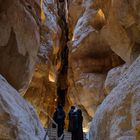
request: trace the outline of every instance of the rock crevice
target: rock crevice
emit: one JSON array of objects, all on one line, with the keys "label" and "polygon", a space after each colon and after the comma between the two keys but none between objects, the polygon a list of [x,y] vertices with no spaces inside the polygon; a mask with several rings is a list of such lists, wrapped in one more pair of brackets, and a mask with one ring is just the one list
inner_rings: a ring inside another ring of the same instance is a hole
[{"label": "rock crevice", "polygon": [[[83,126],[85,131],[89,129],[87,125],[92,121],[90,128],[90,140],[94,139],[99,140],[120,140],[133,139],[140,140],[140,134],[139,115],[140,110],[139,97],[139,77],[140,31],[140,4],[139,0],[93,0],[17,0],[0,0],[0,73],[4,78],[0,77],[0,83],[4,86],[0,86],[0,119],[4,122],[0,126],[3,130],[8,129],[8,132],[12,139],[17,138],[27,140],[31,139],[31,133],[34,140],[42,139],[44,133],[36,114],[33,109],[19,94],[29,101],[35,108],[43,125],[47,127],[50,118],[46,114],[52,116],[57,104],[60,103],[64,105],[67,113],[71,105],[75,104],[83,110],[84,122]],[[38,123],[39,130],[35,128]],[[0,138],[5,136],[0,133]],[[18,113],[22,113],[21,119]],[[28,121],[32,118],[33,121]],[[25,123],[29,122],[29,125]],[[26,127],[29,132],[26,131]]]}]

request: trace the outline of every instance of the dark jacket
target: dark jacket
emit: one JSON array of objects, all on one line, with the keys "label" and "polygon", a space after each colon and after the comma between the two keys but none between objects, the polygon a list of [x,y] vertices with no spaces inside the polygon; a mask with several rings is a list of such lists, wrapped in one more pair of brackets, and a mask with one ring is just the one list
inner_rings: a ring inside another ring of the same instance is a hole
[{"label": "dark jacket", "polygon": [[79,109],[75,112],[73,112],[72,117],[72,126],[73,124],[72,133],[72,140],[83,140],[83,129],[82,125],[83,121],[82,111]]},{"label": "dark jacket", "polygon": [[53,118],[56,123],[57,123],[58,127],[58,131],[57,132],[59,138],[63,133],[64,127],[65,113],[63,109],[63,107],[58,106],[54,114]]},{"label": "dark jacket", "polygon": [[72,114],[74,110],[74,108],[70,108],[72,109],[69,111],[68,117],[69,115],[69,120],[68,131],[71,132],[72,132]]}]

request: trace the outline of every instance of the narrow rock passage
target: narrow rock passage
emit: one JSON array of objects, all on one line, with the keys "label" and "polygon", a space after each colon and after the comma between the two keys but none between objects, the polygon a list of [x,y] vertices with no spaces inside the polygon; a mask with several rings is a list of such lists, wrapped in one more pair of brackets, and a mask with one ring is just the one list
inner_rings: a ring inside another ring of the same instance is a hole
[{"label": "narrow rock passage", "polygon": [[63,104],[61,105],[65,106],[67,90],[68,90],[68,84],[67,80],[68,68],[68,52],[69,54],[68,49],[67,42],[69,41],[68,34],[69,36],[68,24],[66,18],[66,11],[67,1],[61,0],[59,0],[58,7],[58,12],[60,19],[59,24],[62,30],[62,35],[61,40],[60,40],[62,45],[60,46],[62,47],[61,50],[60,54],[61,60],[61,66],[59,71],[58,72],[57,90],[58,100],[58,104]]},{"label": "narrow rock passage", "polygon": [[62,104],[66,113],[65,130],[67,130],[68,122],[68,118],[69,106],[76,104],[81,109],[84,117],[83,126],[84,132],[89,132],[89,140],[140,140],[140,0],[49,0],[0,0],[0,140],[43,140],[45,133],[43,127],[50,129],[53,121],[52,118],[57,104]]}]

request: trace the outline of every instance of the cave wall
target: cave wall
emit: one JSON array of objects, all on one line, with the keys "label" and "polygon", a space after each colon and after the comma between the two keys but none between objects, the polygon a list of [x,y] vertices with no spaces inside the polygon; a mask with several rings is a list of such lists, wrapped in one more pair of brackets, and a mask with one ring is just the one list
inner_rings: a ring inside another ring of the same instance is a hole
[{"label": "cave wall", "polygon": [[44,137],[45,136],[45,132],[40,122],[35,110],[28,102],[23,99],[17,91],[17,90],[12,87],[1,74],[0,77],[0,139],[2,140],[6,139],[7,140],[13,140],[17,139],[20,140],[42,140]]},{"label": "cave wall", "polygon": [[[60,74],[63,68],[64,62],[65,64],[64,52],[66,45],[67,35],[66,37],[67,31],[65,15],[65,5],[64,1],[60,2],[57,0],[49,1],[51,0],[44,0],[42,1],[41,12],[41,34],[39,51],[38,51],[36,64],[34,74],[33,72],[33,77],[28,89],[24,96],[27,100],[31,102],[36,109],[38,113],[42,123],[45,126],[47,126],[49,120],[49,116],[52,117],[56,107],[59,101],[58,96],[58,89],[60,86],[64,88],[66,87],[67,74]],[[67,111],[69,106],[69,102],[67,102],[68,107],[66,105],[66,109]]]},{"label": "cave wall", "polygon": [[[140,113],[140,95],[139,90],[140,84],[139,86],[140,78],[139,80],[140,74],[139,69],[140,61],[140,57],[139,57],[131,64],[133,65],[126,66],[126,65],[115,68],[111,70],[108,74],[106,81],[105,88],[106,88],[109,95],[108,95],[97,110],[91,124],[90,131],[90,135],[89,139],[91,140],[95,139],[98,140],[102,139],[117,140],[128,140],[126,139],[139,140],[140,138],[140,123],[139,119]],[[110,82],[113,80],[115,82]]]},{"label": "cave wall", "polygon": [[24,1],[14,0],[12,1],[8,0],[4,0],[6,1],[1,1],[0,6],[0,36],[0,58],[1,56],[0,64],[1,62],[0,72],[10,83],[12,85],[18,90],[21,92],[26,90],[31,79],[34,66],[36,57],[38,50],[40,42],[39,23],[40,25],[40,1],[34,1],[28,0]]},{"label": "cave wall", "polygon": [[28,102],[24,100],[22,96],[26,91],[31,80],[34,69],[34,66],[36,62],[37,55],[38,49],[40,45],[40,33],[41,11],[41,7],[40,0],[6,0],[2,1],[0,0],[0,62],[1,66],[0,67],[0,139],[13,140],[17,139],[22,140],[41,140],[44,138],[45,132],[42,126],[35,110]]},{"label": "cave wall", "polygon": [[36,109],[38,113],[43,125],[47,125],[48,117],[44,112],[49,114],[51,117],[56,107],[56,100],[57,92],[56,94],[57,89],[56,85],[57,81],[57,71],[59,68],[61,64],[60,65],[61,62],[58,57],[59,57],[60,45],[60,41],[62,32],[60,27],[58,23],[59,19],[58,12],[57,0],[52,1],[48,0],[43,0],[41,4],[41,22],[40,31],[41,29],[40,35],[41,33],[40,41],[40,45],[39,50],[37,55],[37,59],[35,67],[35,71],[34,71],[32,80],[27,91],[24,96],[27,100],[31,102]]},{"label": "cave wall", "polygon": [[106,93],[104,89],[104,85],[107,74],[109,70],[124,63],[122,59],[112,51],[110,46],[102,34],[102,30],[107,23],[105,16],[102,10],[93,8],[93,1],[87,0],[89,1],[77,1],[71,0],[73,1],[69,1],[69,16],[68,16],[70,32],[69,34],[72,39],[68,42],[69,50],[69,58],[68,81],[68,97],[72,104],[76,104],[80,107],[81,106],[85,109],[88,116],[84,121],[84,127],[87,126],[87,122],[90,122],[97,108],[102,102],[106,95]]},{"label": "cave wall", "polygon": [[[64,8],[65,6],[64,1],[51,0],[8,0],[0,1],[0,64],[1,62],[0,71],[1,76],[0,81],[2,86],[0,86],[0,121],[4,121],[0,127],[0,138],[5,138],[4,131],[7,128],[10,136],[6,139],[13,139],[17,138],[24,139],[43,139],[44,131],[33,108],[20,95],[20,94],[32,104],[36,110],[43,125],[47,127],[48,119],[47,113],[52,116],[58,101],[57,95],[58,87],[67,91],[65,102],[65,108],[66,114],[71,105],[75,104],[82,109],[84,118],[84,129],[88,128],[87,124],[92,121],[89,134],[91,140],[113,140],[140,139],[140,125],[139,118],[140,114],[139,89],[139,68],[140,58],[138,57],[140,52],[139,45],[140,24],[139,19],[139,8],[140,2],[137,0],[124,0],[120,1],[102,0],[68,0],[66,14]],[[68,64],[66,73],[62,73],[65,60],[63,54],[64,48],[68,48]],[[22,116],[16,115],[22,113]],[[35,129],[38,124],[39,128]],[[25,122],[29,122],[27,125]]]},{"label": "cave wall", "polygon": [[[42,4],[41,43],[41,45],[38,54],[38,59],[37,59],[35,72],[29,88],[24,97],[30,101],[35,107],[44,125],[47,123],[46,115],[42,112],[40,110],[47,112],[51,117],[57,103],[57,89],[60,84],[64,89],[68,86],[66,98],[66,105],[65,110],[68,111],[70,105],[76,104],[82,109],[84,117],[84,128],[87,127],[87,123],[91,121],[94,115],[98,117],[96,114],[97,109],[108,96],[114,87],[117,86],[123,75],[132,63],[138,57],[139,53],[139,14],[135,11],[139,11],[139,1],[128,1],[124,0],[120,2],[119,1],[81,0],[69,0],[67,4],[68,8],[65,16],[67,23],[68,31],[69,29],[68,36],[69,40],[66,44],[65,32],[65,26],[61,19],[65,15],[62,11],[64,3],[56,1],[51,2],[46,0]],[[62,68],[63,62],[61,55],[63,48],[67,45],[69,51],[68,58],[68,68],[67,75],[63,76],[59,74]],[[93,118],[90,134],[91,140],[95,132],[93,128],[95,122]],[[106,131],[108,131],[109,127]]]},{"label": "cave wall", "polygon": [[110,1],[106,2],[105,0],[102,1],[98,0],[93,1],[93,9],[101,9],[104,13],[107,23],[102,29],[101,33],[103,37],[109,45],[112,50],[125,61],[126,64],[119,67],[116,67],[108,72],[106,80],[104,86],[106,93],[109,94],[102,103],[97,110],[93,119],[90,129],[90,140],[96,139],[97,140],[103,139],[116,140],[121,140],[132,139],[136,140],[140,139],[140,124],[139,119],[140,113],[139,82],[139,52],[140,48],[139,43],[139,32],[140,34],[139,26],[140,22],[139,21],[139,1],[135,0]]}]

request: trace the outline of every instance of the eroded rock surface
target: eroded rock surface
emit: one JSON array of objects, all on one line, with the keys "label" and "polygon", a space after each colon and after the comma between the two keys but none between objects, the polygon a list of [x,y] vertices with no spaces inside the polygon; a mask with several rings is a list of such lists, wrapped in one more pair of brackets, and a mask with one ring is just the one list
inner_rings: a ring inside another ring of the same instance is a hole
[{"label": "eroded rock surface", "polygon": [[[136,59],[140,52],[140,41],[139,37],[140,35],[139,8],[140,2],[137,0],[123,0],[119,1],[103,0],[69,0],[67,4],[68,8],[66,12],[69,15],[65,15],[65,6],[64,1],[50,0],[25,0],[6,0],[3,2],[0,0],[0,31],[0,64],[1,62],[0,72],[15,89],[25,91],[29,85],[28,91],[23,96],[33,104],[36,109],[43,124],[44,125],[48,124],[46,112],[52,117],[57,101],[58,86],[62,90],[67,91],[66,98],[66,110],[75,103],[82,109],[84,117],[84,128],[95,114],[90,131],[90,139],[103,140],[114,140],[135,139],[139,140],[139,71],[139,58],[131,65],[132,62]],[[68,52],[68,61],[64,58]],[[33,69],[35,62],[36,64],[34,74]],[[66,63],[68,63],[65,68],[62,66]],[[34,76],[29,86],[32,75]],[[69,51],[64,49],[68,47]],[[99,106],[98,112],[96,111]]]},{"label": "eroded rock surface", "polygon": [[57,83],[58,71],[60,70],[62,61],[61,60],[61,52],[63,45],[62,43],[64,42],[63,37],[63,32],[60,25],[61,22],[59,10],[59,6],[60,6],[57,0],[51,0],[53,1],[47,0],[43,0],[41,4],[41,29],[40,27],[41,32],[40,34],[41,38],[40,43],[40,47],[37,55],[37,59],[35,68],[35,72],[33,73],[33,77],[28,89],[24,97],[33,104],[37,111],[42,122],[42,124],[47,126],[49,117],[48,116],[48,115],[52,117],[57,103]]},{"label": "eroded rock surface", "polygon": [[17,91],[0,75],[0,139],[13,140],[17,139],[20,140],[41,140],[43,139],[45,134],[44,130],[41,125],[36,113],[33,107],[21,97]]},{"label": "eroded rock surface", "polygon": [[[5,0],[0,2],[0,59],[0,73],[4,77],[0,76],[0,139],[6,139],[13,140],[17,139],[22,140],[43,140],[45,133],[41,125],[34,108],[19,95],[21,93],[24,94],[27,89],[32,76],[34,70],[34,66],[36,61],[38,49],[40,45],[40,37],[41,13],[41,6],[40,0]],[[16,90],[20,91],[20,93],[18,92]]]},{"label": "eroded rock surface", "polygon": [[39,0],[33,1],[25,0],[27,1],[17,0],[4,0],[6,1],[1,1],[0,6],[0,59],[1,57],[0,62],[1,63],[0,72],[11,84],[13,86],[18,90],[24,91],[27,89],[29,82],[31,79],[34,66],[36,60],[37,52],[39,47],[40,39],[40,33],[39,29],[40,15],[39,13],[40,9],[40,2]]},{"label": "eroded rock surface", "polygon": [[93,3],[93,7],[96,9],[101,9],[103,12],[105,16],[107,23],[102,30],[102,35],[103,37],[107,42],[110,46],[112,50],[124,60],[129,63],[136,59],[136,58],[140,52],[139,47],[140,42],[139,37],[140,31],[139,24],[140,26],[139,15],[139,8],[140,2],[137,0],[132,0],[126,1],[128,0],[116,1],[118,0],[113,1],[109,0],[110,1],[102,0],[104,1],[99,0],[95,0]]},{"label": "eroded rock surface", "polygon": [[138,57],[136,61],[127,69],[124,75],[122,75],[117,85],[105,99],[95,114],[90,130],[90,140],[96,139],[97,140],[105,139],[112,140],[127,140],[125,139],[139,140],[140,138],[140,91],[140,70],[139,72],[140,66],[140,57]]},{"label": "eroded rock surface", "polygon": [[[135,0],[125,1],[127,0],[117,1],[95,0],[93,3],[93,8],[97,10],[97,9],[101,9],[103,12],[105,17],[106,23],[101,30],[101,36],[114,52],[118,55],[127,63],[123,66],[115,68],[108,72],[107,78],[105,82],[105,90],[109,94],[105,99],[95,114],[95,116],[91,125],[90,134],[90,140],[94,139],[98,140],[102,139],[117,140],[133,139],[138,140],[140,136],[139,121],[140,105],[139,100],[139,67],[139,58],[135,61],[135,60],[140,53],[140,48],[139,41],[138,37],[140,32],[139,27],[140,22],[139,21],[139,1]],[[134,60],[135,62],[131,65]]]},{"label": "eroded rock surface", "polygon": [[[90,0],[86,1],[79,1],[75,2],[74,0],[70,2],[69,3],[69,26],[71,30],[70,35],[73,35],[72,40],[68,43],[69,45],[69,63],[68,80],[69,84],[68,97],[69,99],[73,104],[76,103],[80,106],[83,106],[87,112],[89,116],[89,118],[91,118],[95,112],[97,108],[101,103],[105,97],[104,84],[106,77],[108,71],[112,68],[116,66],[120,65],[124,63],[110,48],[109,44],[106,41],[102,35],[102,29],[106,24],[106,20],[103,11],[100,9],[94,9],[93,6],[93,1]],[[75,8],[77,7],[81,7],[81,9],[79,8]],[[78,13],[78,15],[77,15],[73,13]],[[83,11],[81,10],[84,9]]]},{"label": "eroded rock surface", "polygon": [[124,64],[124,65],[119,66],[112,69],[108,72],[105,82],[104,86],[105,88],[106,93],[108,93],[109,94],[113,88],[115,88],[118,84],[120,80],[122,77],[122,75],[124,75],[129,66],[128,64]]}]

